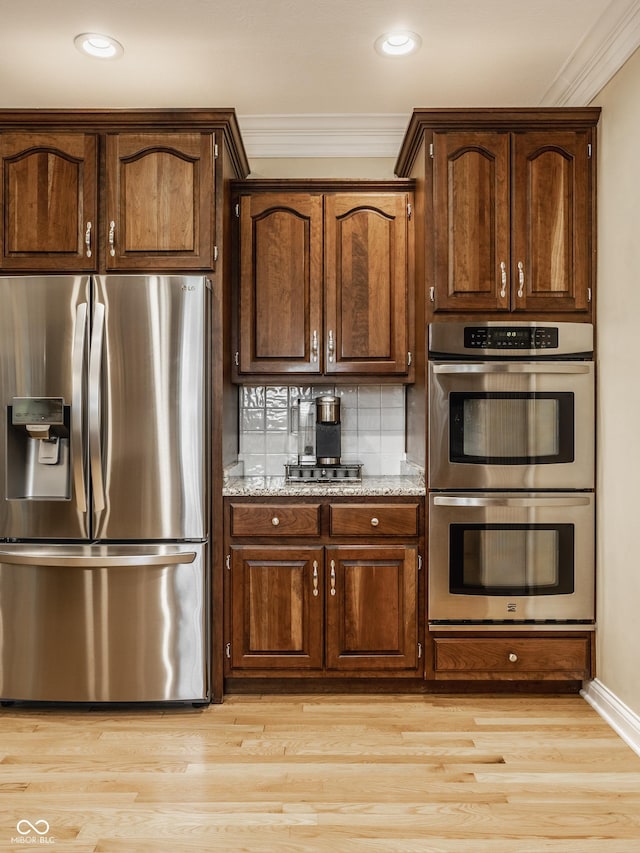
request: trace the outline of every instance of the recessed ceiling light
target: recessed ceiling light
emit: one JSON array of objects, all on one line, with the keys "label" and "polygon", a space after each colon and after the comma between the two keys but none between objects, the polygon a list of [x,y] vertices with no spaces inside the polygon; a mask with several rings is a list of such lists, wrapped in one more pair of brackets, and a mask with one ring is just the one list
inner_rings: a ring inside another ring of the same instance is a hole
[{"label": "recessed ceiling light", "polygon": [[93,57],[107,59],[112,59],[120,57],[124,52],[123,46],[116,40],[112,37],[96,33],[83,33],[78,35],[74,39],[74,43],[79,51]]},{"label": "recessed ceiling light", "polygon": [[422,41],[418,34],[408,31],[402,31],[383,34],[375,41],[375,50],[383,56],[394,57],[406,56],[418,50]]}]

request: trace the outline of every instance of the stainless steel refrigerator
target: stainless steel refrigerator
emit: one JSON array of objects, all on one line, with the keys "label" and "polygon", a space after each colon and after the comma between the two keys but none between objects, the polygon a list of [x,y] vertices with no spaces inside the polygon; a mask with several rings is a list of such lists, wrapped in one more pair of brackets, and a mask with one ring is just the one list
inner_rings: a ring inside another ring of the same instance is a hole
[{"label": "stainless steel refrigerator", "polygon": [[208,534],[208,339],[210,304],[207,279],[193,276],[55,276],[0,277],[0,660],[0,700],[5,701],[96,702],[208,702],[209,695]]}]

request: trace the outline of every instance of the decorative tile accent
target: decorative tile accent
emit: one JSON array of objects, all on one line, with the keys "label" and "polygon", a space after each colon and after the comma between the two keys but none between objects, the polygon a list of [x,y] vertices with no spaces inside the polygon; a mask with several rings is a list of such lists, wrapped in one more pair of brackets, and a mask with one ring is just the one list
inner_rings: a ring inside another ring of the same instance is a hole
[{"label": "decorative tile accent", "polygon": [[261,386],[242,386],[241,405],[243,409],[256,408],[264,408],[265,404],[265,388]]},{"label": "decorative tile accent", "polygon": [[274,387],[268,386],[266,389],[266,407],[274,409],[287,409],[289,402],[288,387]]}]

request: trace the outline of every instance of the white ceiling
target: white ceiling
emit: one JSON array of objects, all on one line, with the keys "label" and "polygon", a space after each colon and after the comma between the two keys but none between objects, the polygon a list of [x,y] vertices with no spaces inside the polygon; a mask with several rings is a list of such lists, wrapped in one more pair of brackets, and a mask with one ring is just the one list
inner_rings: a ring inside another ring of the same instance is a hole
[{"label": "white ceiling", "polygon": [[[318,156],[317,146],[327,156],[394,156],[413,107],[586,105],[640,43],[640,0],[108,0],[0,0],[0,107],[122,108],[131,107],[235,107],[250,156]],[[379,57],[372,46],[381,33],[401,26],[419,33],[424,41],[418,54],[403,60]],[[125,47],[124,57],[110,63],[81,56],[72,43],[76,33],[98,31],[116,37]]]}]

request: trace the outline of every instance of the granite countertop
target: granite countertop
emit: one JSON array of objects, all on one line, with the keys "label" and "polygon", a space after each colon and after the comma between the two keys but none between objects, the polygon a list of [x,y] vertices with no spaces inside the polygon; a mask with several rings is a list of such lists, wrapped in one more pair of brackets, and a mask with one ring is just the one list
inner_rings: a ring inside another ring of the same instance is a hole
[{"label": "granite countertop", "polygon": [[268,496],[272,497],[289,496],[352,496],[356,497],[371,496],[420,496],[426,494],[424,476],[420,475],[408,476],[364,476],[361,482],[292,483],[287,483],[284,476],[226,476],[223,485],[223,496],[229,497]]}]

